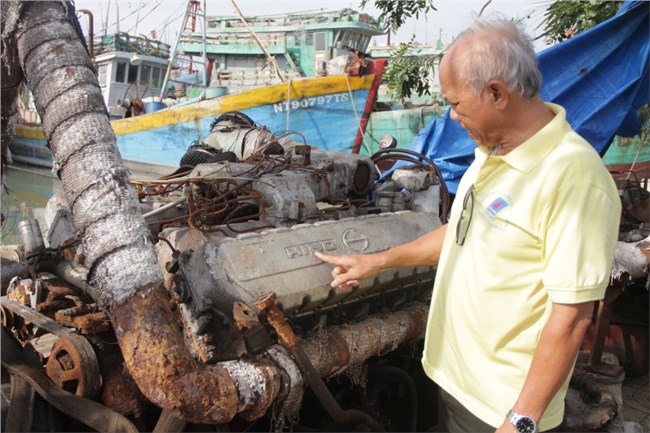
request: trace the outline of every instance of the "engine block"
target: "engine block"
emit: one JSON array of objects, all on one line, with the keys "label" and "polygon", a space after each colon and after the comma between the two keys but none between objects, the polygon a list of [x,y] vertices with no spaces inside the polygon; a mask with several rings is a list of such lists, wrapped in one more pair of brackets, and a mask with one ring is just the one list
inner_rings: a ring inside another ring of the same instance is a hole
[{"label": "engine block", "polygon": [[[195,356],[206,363],[241,355],[241,333],[237,326],[233,309],[239,302],[250,306],[266,293],[275,292],[279,307],[296,328],[308,332],[316,328],[363,319],[376,312],[393,309],[414,300],[428,301],[434,278],[434,268],[403,268],[384,271],[372,279],[360,281],[358,287],[348,290],[330,287],[332,266],[318,260],[312,253],[319,251],[334,255],[376,253],[413,240],[442,225],[438,215],[440,188],[432,172],[421,167],[395,170],[391,179],[377,183],[374,162],[366,156],[322,151],[293,143],[282,156],[253,156],[241,162],[220,162],[201,164],[183,177],[157,181],[138,188],[143,213],[154,234],[161,239],[156,245],[158,262],[164,275],[165,286],[176,304],[186,341]],[[52,222],[49,240],[70,238],[69,225],[56,223],[68,214],[62,202],[53,200],[48,214]]]},{"label": "engine block", "polygon": [[[412,240],[441,225],[438,219],[433,213],[397,212],[300,225],[241,235],[235,238],[213,236],[208,238],[198,249],[182,253],[179,258],[179,273],[184,278],[173,287],[181,301],[184,321],[193,332],[192,341],[203,342],[211,340],[204,336],[221,329],[228,329],[232,332],[233,325],[232,314],[234,304],[238,301],[249,305],[270,291],[276,292],[278,304],[289,318],[298,321],[302,318],[317,315],[321,324],[325,313],[337,310],[341,312],[357,305],[374,303],[385,306],[427,296],[431,291],[433,280],[433,269],[426,267],[404,268],[384,271],[372,279],[360,281],[358,287],[348,290],[330,287],[332,266],[322,262],[312,255],[315,250],[336,255],[352,253],[375,253]],[[223,347],[201,343],[196,348],[203,359],[209,360],[216,351],[224,351]]]}]

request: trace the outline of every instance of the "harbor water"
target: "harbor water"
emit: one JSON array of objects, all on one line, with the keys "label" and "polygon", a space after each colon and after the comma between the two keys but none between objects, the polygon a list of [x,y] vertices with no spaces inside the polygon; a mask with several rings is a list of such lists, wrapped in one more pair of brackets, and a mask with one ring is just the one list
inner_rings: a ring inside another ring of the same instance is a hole
[{"label": "harbor water", "polygon": [[49,169],[15,164],[6,169],[6,188],[1,197],[2,221],[0,242],[5,245],[12,245],[20,243],[20,238],[18,232],[18,223],[25,220],[34,219],[42,220],[44,207],[51,196],[63,190],[60,180]]}]

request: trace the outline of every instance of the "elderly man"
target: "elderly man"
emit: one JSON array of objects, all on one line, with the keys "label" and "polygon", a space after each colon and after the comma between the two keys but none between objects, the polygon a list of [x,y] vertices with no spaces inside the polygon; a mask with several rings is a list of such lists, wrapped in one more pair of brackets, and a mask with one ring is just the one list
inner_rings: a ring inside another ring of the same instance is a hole
[{"label": "elderly man", "polygon": [[558,428],[563,421],[564,399],[575,359],[592,314],[593,302],[602,298],[608,283],[617,236],[621,205],[614,183],[595,150],[571,129],[560,106],[546,103],[540,99],[541,76],[530,40],[511,20],[478,21],[456,39],[441,62],[439,73],[443,96],[449,101],[450,113],[476,142],[475,160],[461,180],[448,224],[408,244],[375,254],[332,256],[316,253],[318,258],[334,265],[332,286],[346,287],[389,267],[438,265],[427,327],[422,364],[427,375],[441,387],[439,422],[440,431],[488,431],[529,433]]}]

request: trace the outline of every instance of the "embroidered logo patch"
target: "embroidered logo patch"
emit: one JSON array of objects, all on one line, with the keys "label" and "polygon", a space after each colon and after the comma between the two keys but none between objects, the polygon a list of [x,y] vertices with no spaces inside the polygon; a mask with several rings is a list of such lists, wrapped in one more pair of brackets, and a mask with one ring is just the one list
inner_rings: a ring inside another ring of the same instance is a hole
[{"label": "embroidered logo patch", "polygon": [[506,194],[495,192],[487,192],[480,200],[479,214],[484,221],[490,226],[494,228],[502,231],[507,229],[513,208],[513,203],[511,197]]},{"label": "embroidered logo patch", "polygon": [[491,217],[494,218],[497,214],[508,206],[508,204],[505,199],[501,197],[497,197],[496,199],[492,201],[487,210]]}]

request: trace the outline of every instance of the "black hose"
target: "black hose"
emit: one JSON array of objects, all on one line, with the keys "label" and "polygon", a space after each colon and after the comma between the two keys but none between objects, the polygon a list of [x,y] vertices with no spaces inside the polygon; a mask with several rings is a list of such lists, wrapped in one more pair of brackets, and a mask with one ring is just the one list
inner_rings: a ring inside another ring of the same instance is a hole
[{"label": "black hose", "polygon": [[424,155],[409,149],[397,148],[393,148],[391,149],[381,149],[374,153],[370,158],[374,160],[377,157],[384,154],[389,153],[402,153],[410,155],[421,159],[425,161],[432,166],[435,167],[435,163],[429,158]]},{"label": "black hose", "polygon": [[317,398],[323,405],[328,414],[337,422],[343,424],[362,424],[367,426],[373,431],[386,432],[384,428],[378,421],[368,414],[362,411],[354,409],[343,410],[332,395],[306,354],[299,345],[289,349],[293,356],[295,357],[302,372]]},{"label": "black hose", "polygon": [[441,208],[440,217],[442,224],[446,223],[450,206],[450,194],[441,172],[435,163],[429,158],[424,155],[409,149],[395,148],[389,149],[381,149],[373,154],[371,158],[376,165],[379,160],[392,159],[401,159],[415,164],[417,162],[408,157],[395,158],[385,154],[393,153],[404,154],[423,160],[431,166],[440,183],[440,188]]},{"label": "black hose", "polygon": [[414,381],[410,375],[405,371],[394,366],[386,365],[380,365],[375,367],[371,370],[371,374],[384,377],[387,376],[391,376],[404,384],[411,401],[410,405],[409,423],[407,432],[417,432],[418,405],[419,407],[417,389]]}]

